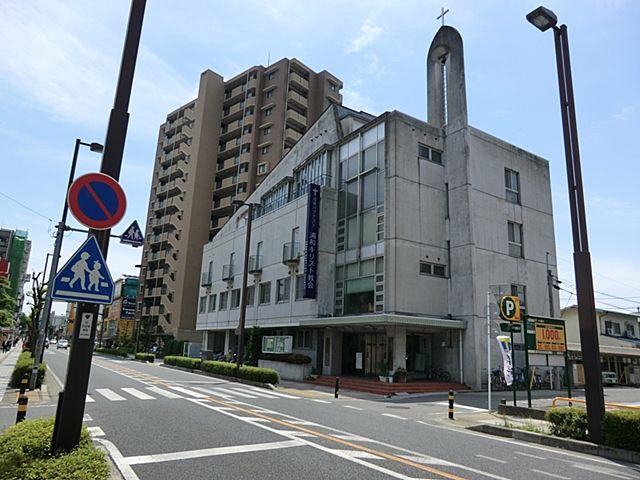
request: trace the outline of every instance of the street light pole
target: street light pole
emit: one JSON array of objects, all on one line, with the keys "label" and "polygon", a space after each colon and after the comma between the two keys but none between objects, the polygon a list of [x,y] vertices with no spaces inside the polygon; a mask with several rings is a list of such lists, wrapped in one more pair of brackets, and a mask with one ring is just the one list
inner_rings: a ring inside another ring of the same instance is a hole
[{"label": "street light pole", "polygon": [[557,26],[557,18],[554,13],[542,6],[527,15],[527,20],[543,32],[552,27],[554,33],[557,69],[564,140],[574,251],[574,266],[582,355],[585,377],[585,391],[589,436],[594,443],[602,443],[603,439],[604,396],[603,395],[599,345],[590,255],[588,244],[586,217],[577,128],[569,51],[567,25]]},{"label": "street light pole", "polygon": [[249,203],[245,203],[241,201],[234,201],[234,204],[238,206],[248,206],[247,215],[245,246],[243,272],[243,280],[241,294],[240,314],[238,332],[239,337],[238,341],[237,362],[238,369],[243,365],[244,357],[245,318],[246,318],[247,291],[248,273],[248,268],[250,248],[251,233],[253,210],[258,204]]},{"label": "street light pole", "polygon": [[[66,223],[68,212],[68,200],[65,192],[64,204],[61,219],[57,226],[54,247],[49,275],[47,281],[47,290],[45,296],[45,303],[41,313],[37,337],[34,352],[34,363],[29,387],[31,391],[36,388],[36,384],[37,370],[43,359],[44,343],[44,338],[49,323],[52,300],[51,296],[53,280],[57,272],[64,233],[67,227]],[[66,192],[68,191],[74,179],[80,145],[89,146],[91,151],[99,153],[103,151],[103,146],[98,143],[85,143],[77,138],[75,144]]]}]

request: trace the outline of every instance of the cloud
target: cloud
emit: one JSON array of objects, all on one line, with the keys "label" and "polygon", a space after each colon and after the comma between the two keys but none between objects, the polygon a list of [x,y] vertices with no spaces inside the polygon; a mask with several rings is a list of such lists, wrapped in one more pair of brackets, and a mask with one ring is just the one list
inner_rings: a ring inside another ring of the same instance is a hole
[{"label": "cloud", "polygon": [[364,83],[362,79],[356,78],[349,82],[345,82],[345,84],[350,86],[344,88],[342,92],[343,96],[343,104],[347,107],[356,110],[361,110],[374,115],[377,110],[374,106],[373,100],[361,92],[364,88]]},{"label": "cloud", "polygon": [[374,24],[371,18],[366,18],[360,28],[360,32],[352,41],[348,51],[350,53],[354,53],[359,52],[372,43],[381,35],[383,28]]},{"label": "cloud", "polygon": [[367,72],[373,75],[377,76],[387,74],[386,69],[380,57],[377,54],[374,53],[370,54],[365,54],[364,57],[367,62],[366,67]]}]

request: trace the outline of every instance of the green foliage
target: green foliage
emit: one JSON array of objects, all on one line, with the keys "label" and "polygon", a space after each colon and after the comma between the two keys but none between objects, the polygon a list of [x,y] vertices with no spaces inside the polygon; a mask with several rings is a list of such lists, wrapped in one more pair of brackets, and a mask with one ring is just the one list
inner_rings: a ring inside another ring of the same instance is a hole
[{"label": "green foliage", "polygon": [[206,372],[227,376],[233,377],[237,376],[236,373],[237,365],[234,363],[215,361],[203,361],[201,367],[201,369]]},{"label": "green foliage", "polygon": [[[15,388],[20,388],[21,379],[26,375],[30,381],[34,360],[31,356],[31,351],[25,350],[20,354],[12,372],[9,384],[10,387]],[[44,362],[39,365],[37,376],[36,387],[40,387],[44,379],[46,371],[46,363]]]},{"label": "green foliage", "polygon": [[249,334],[246,351],[247,361],[250,365],[257,365],[262,352],[262,340],[263,334],[259,327],[255,326],[250,330]]},{"label": "green foliage", "polygon": [[262,354],[259,358],[266,360],[275,361],[293,364],[307,364],[311,363],[311,358],[307,355],[296,353],[291,353],[289,354]]},{"label": "green foliage", "polygon": [[577,407],[560,407],[551,409],[545,414],[545,418],[550,424],[550,431],[552,435],[572,438],[578,440],[587,440],[587,415],[585,410]]},{"label": "green foliage", "polygon": [[200,369],[201,359],[181,356],[165,356],[163,360],[165,364],[170,365],[176,366],[184,368],[195,369],[193,370]]},{"label": "green foliage", "polygon": [[144,353],[136,353],[134,357],[138,360],[142,360],[147,362],[154,363],[155,359],[155,355],[154,354]]},{"label": "green foliage", "polygon": [[243,366],[239,369],[237,377],[247,380],[264,383],[277,384],[279,381],[279,376],[277,371],[272,369],[267,368],[263,368],[248,366]]},{"label": "green foliage", "polygon": [[172,336],[168,336],[163,339],[164,344],[162,348],[162,354],[165,356],[182,356],[183,352],[183,348],[185,343],[184,341],[175,340]]},{"label": "green foliage", "polygon": [[124,357],[126,358],[129,352],[129,349],[125,347],[112,348],[100,347],[95,347],[95,352],[104,354],[117,356]]},{"label": "green foliage", "polygon": [[5,277],[0,277],[0,327],[8,327],[12,326],[13,320],[13,315],[16,305],[16,299],[12,295],[8,279]]},{"label": "green foliage", "polygon": [[109,468],[103,453],[93,445],[87,429],[83,427],[79,444],[75,450],[68,454],[53,456],[50,452],[50,447],[54,421],[52,417],[33,420],[27,420],[10,427],[0,435],[0,471],[2,479],[11,480],[105,480],[109,478]]},{"label": "green foliage", "polygon": [[605,445],[613,447],[636,451],[640,452],[640,411],[619,411],[609,411],[605,413],[603,428]]}]

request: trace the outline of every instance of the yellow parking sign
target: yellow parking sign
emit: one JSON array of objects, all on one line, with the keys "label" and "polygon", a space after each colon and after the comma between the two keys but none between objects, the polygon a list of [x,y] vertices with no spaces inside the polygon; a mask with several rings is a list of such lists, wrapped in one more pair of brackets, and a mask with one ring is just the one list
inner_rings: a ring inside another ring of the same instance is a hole
[{"label": "yellow parking sign", "polygon": [[504,296],[500,298],[499,304],[500,314],[502,319],[509,321],[521,321],[521,315],[520,300],[518,296]]}]

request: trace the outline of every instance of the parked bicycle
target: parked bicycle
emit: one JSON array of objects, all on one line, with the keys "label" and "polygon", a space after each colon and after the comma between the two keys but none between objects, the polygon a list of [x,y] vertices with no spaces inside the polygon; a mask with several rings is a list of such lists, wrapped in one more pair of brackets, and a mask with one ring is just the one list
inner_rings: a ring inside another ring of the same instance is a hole
[{"label": "parked bicycle", "polygon": [[451,374],[445,370],[441,368],[437,367],[432,367],[428,373],[428,380],[435,380],[443,382],[451,382]]}]

